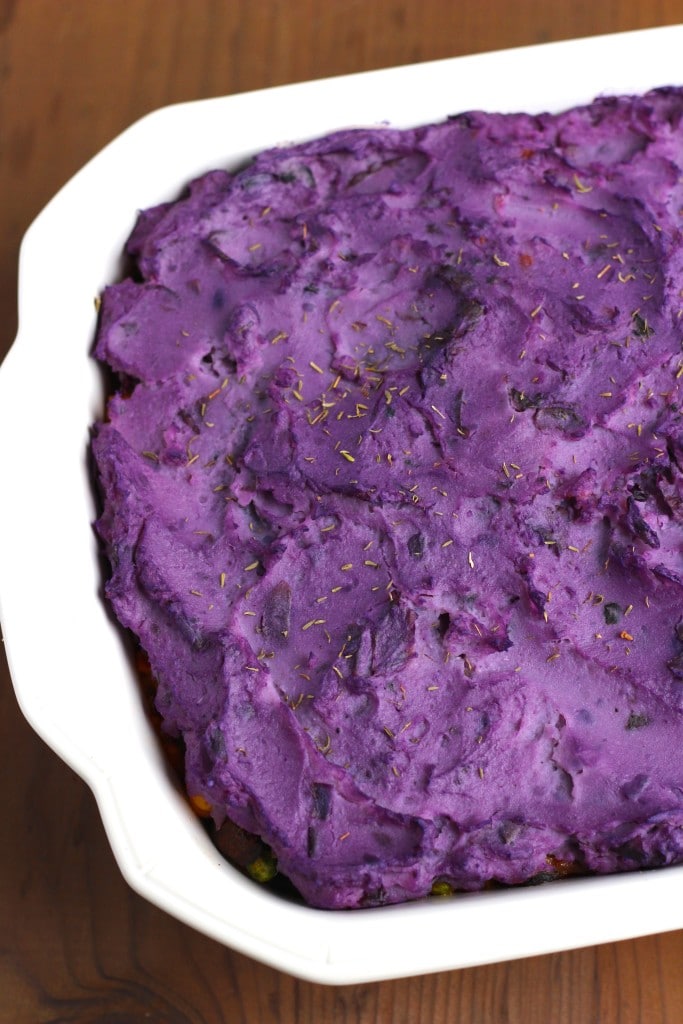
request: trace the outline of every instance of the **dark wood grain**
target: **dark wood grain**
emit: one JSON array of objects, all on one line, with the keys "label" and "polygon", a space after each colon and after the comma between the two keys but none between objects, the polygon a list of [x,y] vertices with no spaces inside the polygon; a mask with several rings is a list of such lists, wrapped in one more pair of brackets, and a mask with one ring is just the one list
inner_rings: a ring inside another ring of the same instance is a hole
[{"label": "dark wood grain", "polygon": [[[94,801],[86,786],[46,748],[25,723],[16,704],[4,658],[0,654],[0,746],[4,765],[0,782],[0,1024],[83,1024],[293,1022],[297,1024],[446,1024],[657,1024],[683,1021],[683,932],[556,955],[382,984],[327,988],[297,981],[228,950],[185,927],[136,896],[123,881],[109,849]],[[674,23],[683,17],[678,0],[577,0],[573,3],[533,0],[462,3],[427,0],[0,0],[0,358],[6,352],[15,332],[17,250],[23,232],[44,203],[98,149],[138,116],[167,103],[378,67],[570,37]],[[19,482],[3,480],[0,501],[17,500]]]}]

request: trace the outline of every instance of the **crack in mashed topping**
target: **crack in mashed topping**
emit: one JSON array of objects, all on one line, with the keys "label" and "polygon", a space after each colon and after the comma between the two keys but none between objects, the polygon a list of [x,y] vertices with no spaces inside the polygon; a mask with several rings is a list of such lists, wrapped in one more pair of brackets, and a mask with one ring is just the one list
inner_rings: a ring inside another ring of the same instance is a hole
[{"label": "crack in mashed topping", "polygon": [[557,116],[467,114],[417,130],[353,130],[263,154],[237,173],[212,172],[193,182],[182,199],[142,213],[126,247],[138,274],[105,290],[96,353],[123,381],[93,442],[105,502],[98,526],[113,568],[106,592],[120,621],[138,636],[158,680],[157,703],[168,731],[185,739],[187,784],[220,824],[227,818],[264,839],[306,901],[320,907],[355,907],[581,872],[606,872],[664,865],[683,859],[683,592],[680,380],[683,376],[683,91],[665,88],[638,98],[607,98]]}]

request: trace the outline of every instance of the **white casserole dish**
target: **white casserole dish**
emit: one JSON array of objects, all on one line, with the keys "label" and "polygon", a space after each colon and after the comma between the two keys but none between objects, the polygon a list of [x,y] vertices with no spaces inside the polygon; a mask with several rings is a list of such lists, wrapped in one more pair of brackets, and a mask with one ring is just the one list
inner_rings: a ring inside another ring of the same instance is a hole
[{"label": "white casserole dish", "polygon": [[87,458],[90,425],[103,409],[102,378],[90,355],[96,320],[93,298],[117,276],[120,255],[138,210],[176,196],[185,182],[212,167],[233,167],[261,148],[323,134],[341,127],[387,123],[400,127],[437,120],[465,109],[556,111],[607,93],[641,92],[657,85],[682,84],[683,25],[455,59],[180,105],[157,111],[132,126],[99,154],[64,187],[29,228],[20,251],[19,334],[0,372],[0,418],[6,495],[0,509],[0,607],[12,677],[21,708],[39,735],[92,786],[118,864],[133,888],[176,917],[229,946],[304,979],[333,984],[360,982],[445,970],[677,929],[683,924],[683,867],[613,877],[569,880],[535,888],[481,893],[375,910],[332,912],[301,907],[264,891],[224,862],[172,783],[143,710],[138,687],[119,634],[101,597],[102,576],[92,524],[95,514]]}]

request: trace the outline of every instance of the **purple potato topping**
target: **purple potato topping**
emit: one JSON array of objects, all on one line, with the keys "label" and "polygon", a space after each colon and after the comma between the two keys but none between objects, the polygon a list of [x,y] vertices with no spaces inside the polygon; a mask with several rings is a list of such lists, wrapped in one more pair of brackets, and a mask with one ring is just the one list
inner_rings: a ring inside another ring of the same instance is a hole
[{"label": "purple potato topping", "polygon": [[465,113],[433,126],[352,130],[263,153],[238,172],[214,171],[191,183],[181,199],[141,213],[126,249],[137,273],[104,292],[95,353],[122,381],[92,442],[104,501],[97,527],[112,566],[106,592],[120,622],[137,636],[157,681],[156,704],[167,732],[185,741],[187,791],[227,847],[245,846],[252,876],[265,881],[278,868],[312,906],[350,908],[559,877],[657,867],[683,861],[683,477],[683,420],[679,392],[683,371],[683,90],[666,88],[638,97],[611,97],[556,115]]}]

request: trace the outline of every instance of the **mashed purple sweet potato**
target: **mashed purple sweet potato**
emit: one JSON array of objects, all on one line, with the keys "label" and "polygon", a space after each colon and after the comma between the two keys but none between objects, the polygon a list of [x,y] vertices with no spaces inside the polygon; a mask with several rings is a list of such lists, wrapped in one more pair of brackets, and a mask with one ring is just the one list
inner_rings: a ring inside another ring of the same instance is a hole
[{"label": "mashed purple sweet potato", "polygon": [[284,873],[313,906],[337,908],[403,901],[437,891],[519,883],[569,870],[604,873],[683,861],[683,627],[682,488],[683,430],[679,394],[683,368],[683,90],[665,89],[637,98],[609,98],[556,116],[465,114],[431,127],[350,131],[261,155],[237,174],[216,171],[192,183],[183,199],[142,213],[127,247],[139,275],[105,290],[96,352],[123,380],[93,441],[105,505],[98,526],[113,568],[106,591],[120,621],[138,636],[158,680],[157,704],[168,730],[185,738],[187,788],[209,804],[217,826],[228,818],[270,844]]}]

